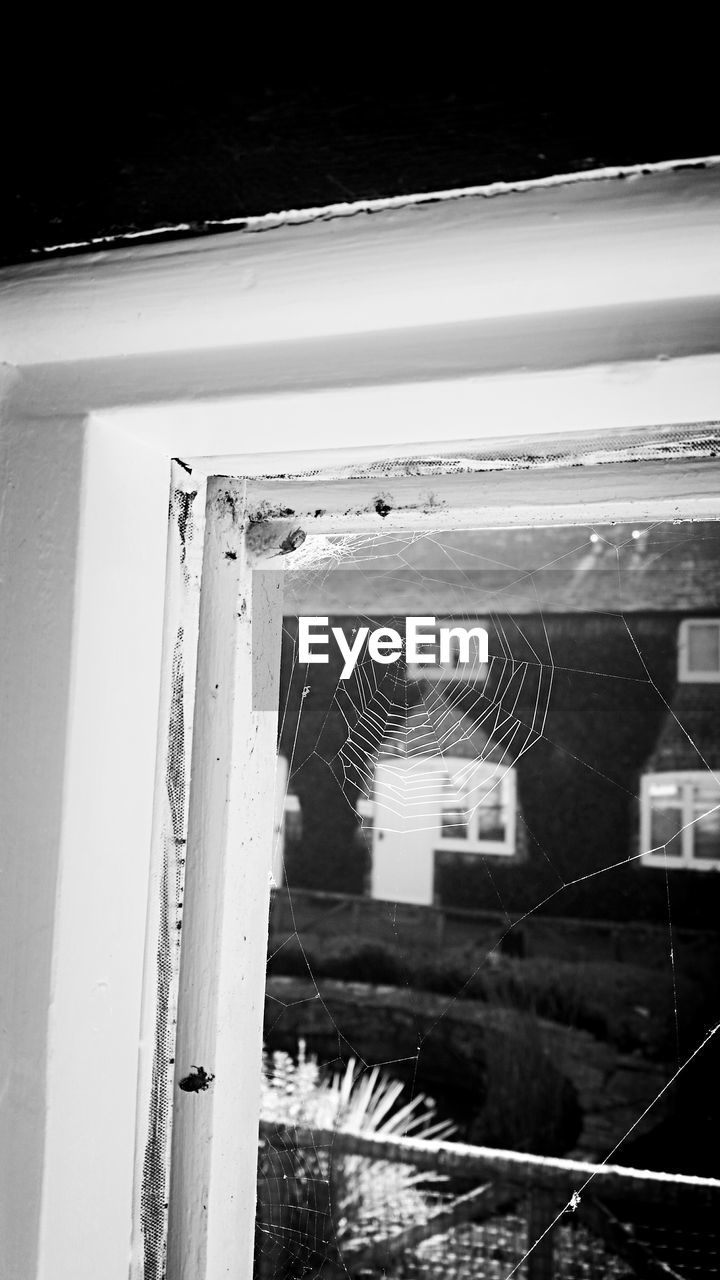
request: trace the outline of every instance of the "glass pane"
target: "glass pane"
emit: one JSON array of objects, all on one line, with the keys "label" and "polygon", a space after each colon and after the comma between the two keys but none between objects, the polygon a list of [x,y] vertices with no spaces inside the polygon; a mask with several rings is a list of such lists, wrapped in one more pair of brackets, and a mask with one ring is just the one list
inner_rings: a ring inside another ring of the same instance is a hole
[{"label": "glass pane", "polygon": [[441,838],[459,838],[468,839],[467,812],[461,807],[448,807],[442,809],[441,818]]},{"label": "glass pane", "polygon": [[497,841],[503,841],[506,835],[505,822],[503,807],[498,798],[491,796],[486,803],[481,804],[476,811],[476,827],[478,840]]},{"label": "glass pane", "polygon": [[693,796],[694,802],[703,812],[720,804],[720,782],[716,781],[712,775],[708,774],[707,778],[701,780],[693,785]]},{"label": "glass pane", "polygon": [[[445,1277],[507,1276],[526,1251],[530,1227],[518,1198],[519,1251],[507,1260],[504,1214],[387,1255],[386,1244],[401,1227],[427,1223],[438,1195],[453,1201],[466,1185],[429,1183],[432,1171],[390,1161],[386,1143],[373,1161],[351,1149],[356,1135],[418,1134],[412,1103],[423,1093],[460,1141],[557,1157],[581,1151],[601,1162],[619,1142],[625,1163],[701,1174],[716,1168],[716,1141],[710,1126],[689,1123],[717,1094],[714,1058],[660,1092],[718,1019],[716,867],[720,866],[719,782],[688,754],[688,737],[703,759],[715,760],[720,739],[708,688],[673,683],[678,636],[692,568],[696,623],[720,617],[720,522],[696,525],[434,532],[430,537],[377,532],[336,548],[341,558],[316,569],[287,566],[279,743],[302,806],[303,829],[288,851],[285,885],[274,894],[267,993],[255,1280],[326,1274]],[[408,620],[432,615],[438,624],[487,627],[490,656],[481,677],[433,664],[377,661],[365,641],[345,676],[345,653],[367,629],[394,628],[407,642]],[[328,617],[324,664],[300,659],[299,618]],[[574,1229],[557,1273],[581,1272]],[[609,1258],[585,1271],[620,1280],[621,1263]],[[632,802],[642,777],[643,826]],[[314,1132],[309,1142],[292,1131],[298,1122]],[[631,1128],[647,1109],[642,1138]],[[669,907],[663,849],[671,875]]]},{"label": "glass pane", "polygon": [[[695,822],[693,828],[693,843],[692,850],[694,858],[705,860],[720,860],[720,808],[711,813],[707,811],[713,804],[695,803],[694,810]],[[714,804],[718,803],[717,795]]]},{"label": "glass pane", "polygon": [[655,849],[664,845],[668,857],[678,859],[682,858],[682,837],[678,834],[683,824],[682,809],[666,804],[662,804],[655,802],[652,807],[651,818],[651,832],[650,839],[651,847]]},{"label": "glass pane", "polygon": [[720,672],[720,626],[714,623],[710,624],[698,624],[694,623],[688,627],[688,669],[693,672]]}]

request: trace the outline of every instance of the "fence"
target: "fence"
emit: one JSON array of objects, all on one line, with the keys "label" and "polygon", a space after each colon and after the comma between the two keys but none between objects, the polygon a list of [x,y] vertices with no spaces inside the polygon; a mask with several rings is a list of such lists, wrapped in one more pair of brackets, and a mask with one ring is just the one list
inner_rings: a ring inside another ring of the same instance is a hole
[{"label": "fence", "polygon": [[[377,941],[396,942],[398,925],[402,926],[404,944],[411,945],[414,933],[424,949],[433,944],[439,950],[446,944],[467,942],[479,936],[508,954],[519,956],[558,954],[566,958],[596,958],[645,963],[654,956],[667,959],[667,926],[644,922],[559,918],[544,915],[530,916],[434,905],[392,904],[365,896],[306,889],[273,889],[270,927],[273,944],[294,932],[344,936],[349,932]],[[675,929],[675,942],[710,941],[706,931]]]},{"label": "fence", "polygon": [[[719,1274],[720,1184],[718,1180],[529,1155],[462,1144],[326,1130],[285,1127],[262,1120],[256,1247],[256,1280],[281,1280],[294,1275],[334,1280],[376,1276],[466,1280],[568,1280],[583,1277],[600,1280],[701,1280]],[[439,1176],[447,1180],[442,1193],[427,1190]]]}]

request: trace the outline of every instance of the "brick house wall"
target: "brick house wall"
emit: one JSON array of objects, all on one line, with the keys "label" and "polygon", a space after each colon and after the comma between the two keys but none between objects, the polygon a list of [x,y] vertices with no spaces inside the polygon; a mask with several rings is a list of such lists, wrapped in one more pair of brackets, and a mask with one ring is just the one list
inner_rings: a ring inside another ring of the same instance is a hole
[{"label": "brick house wall", "polygon": [[[669,888],[674,923],[688,927],[714,927],[720,906],[720,875],[714,870],[696,874],[647,866],[638,859],[640,781],[643,774],[667,769],[720,769],[720,685],[678,683],[678,634],[685,610],[667,608],[682,593],[682,606],[700,606],[701,616],[714,616],[707,603],[716,588],[687,563],[680,579],[672,573],[645,593],[630,593],[631,605],[657,603],[660,607],[623,613],[610,609],[595,581],[575,603],[586,607],[562,613],[493,614],[489,652],[498,654],[501,634],[513,634],[513,659],[530,664],[512,712],[523,727],[531,726],[537,698],[537,655],[547,657],[546,670],[552,667],[552,687],[542,734],[521,736],[532,743],[514,761],[517,777],[517,852],[512,858],[442,853],[435,863],[435,900],[447,905],[524,913],[549,898],[545,911],[555,916],[654,921],[667,920]],[[286,849],[286,877],[289,885],[361,894],[366,887],[369,853],[356,814],[357,789],[344,783],[338,755],[348,733],[348,709],[358,705],[358,697],[340,677],[341,657],[332,644],[328,648],[329,663],[299,670],[294,661],[298,619],[288,616],[283,650],[280,752],[291,760],[290,789],[299,797],[303,835]],[[354,618],[345,613],[329,616],[329,626],[398,625],[398,616],[387,612],[371,617],[365,612]],[[479,717],[487,704],[470,685],[454,697],[454,705],[469,717]],[[420,696],[413,682],[397,686],[410,701]],[[590,595],[600,607],[593,613],[586,608]],[[376,674],[389,679],[387,666]]]}]

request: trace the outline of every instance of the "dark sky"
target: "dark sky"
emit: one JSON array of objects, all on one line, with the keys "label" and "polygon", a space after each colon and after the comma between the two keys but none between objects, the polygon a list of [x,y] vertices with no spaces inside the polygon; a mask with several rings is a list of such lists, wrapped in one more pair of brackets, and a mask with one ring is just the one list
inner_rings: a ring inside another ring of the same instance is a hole
[{"label": "dark sky", "polygon": [[197,58],[155,57],[140,65],[91,60],[72,74],[64,58],[48,67],[47,48],[40,61],[31,53],[24,83],[5,102],[4,180],[0,204],[0,252],[5,261],[25,258],[42,246],[182,222],[193,223],[369,197],[388,196],[572,171],[609,164],[654,161],[720,151],[713,82],[698,74],[690,90],[680,90],[667,64],[625,65],[615,53],[599,75],[578,56],[571,77],[482,74],[464,67],[429,76],[395,64],[351,82],[341,74],[321,84],[277,68],[232,75],[198,51]]}]

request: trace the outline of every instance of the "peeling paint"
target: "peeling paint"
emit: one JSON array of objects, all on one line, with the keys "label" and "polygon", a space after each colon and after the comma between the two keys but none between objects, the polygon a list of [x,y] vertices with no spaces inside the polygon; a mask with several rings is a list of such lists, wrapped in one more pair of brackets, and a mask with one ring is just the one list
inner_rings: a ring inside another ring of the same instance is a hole
[{"label": "peeling paint", "polygon": [[272,503],[264,499],[253,509],[248,512],[248,520],[251,527],[265,522],[265,521],[292,517],[295,513],[294,509],[277,503]]},{"label": "peeling paint", "polygon": [[237,523],[237,501],[230,489],[221,491],[218,495],[218,499],[220,506],[230,511],[231,516],[233,523]]},{"label": "peeling paint", "polygon": [[173,491],[172,500],[176,514],[177,524],[180,543],[180,552],[181,564],[185,566],[187,543],[192,534],[192,505],[198,490],[187,491],[177,488]]},{"label": "peeling paint", "polygon": [[[570,449],[554,438],[538,439],[533,450],[514,449],[510,442],[504,451],[475,452],[390,459],[375,463],[355,463],[345,466],[334,466],[322,471],[314,469],[284,477],[269,474],[253,477],[252,486],[270,491],[283,479],[296,483],[321,484],[343,481],[399,480],[425,477],[441,482],[444,477],[506,471],[551,470],[580,466],[687,458],[692,459],[712,458],[720,454],[720,423],[715,420],[699,423],[668,424],[654,429],[649,439],[647,430],[630,429],[616,434],[616,438],[599,445],[596,434],[587,441],[576,441]],[[310,506],[291,511],[265,498],[257,502],[264,520],[272,520],[288,513],[308,521],[332,514],[325,508]],[[374,508],[382,515],[375,504],[379,502],[397,512],[407,509],[403,504],[389,501],[390,495],[381,491],[368,506],[349,507],[342,513],[347,516],[362,515]],[[421,496],[422,506],[430,508],[447,505],[446,500],[434,489]]]},{"label": "peeling paint", "polygon": [[160,927],[157,948],[157,1008],[148,1136],[145,1151],[141,1200],[141,1217],[144,1248],[144,1280],[163,1280],[165,1262],[166,1207],[169,1136],[168,1112],[173,1059],[170,1055],[174,1040],[173,1021],[171,1017],[171,988],[177,968],[177,942],[171,941],[173,922],[177,933],[181,926],[179,920],[173,921],[177,902],[181,901],[184,859],[176,855],[185,843],[184,696],[183,627],[177,631],[172,670],[172,692],[168,729],[168,746],[166,772],[166,793],[169,806],[169,830],[166,834],[160,893]]}]

